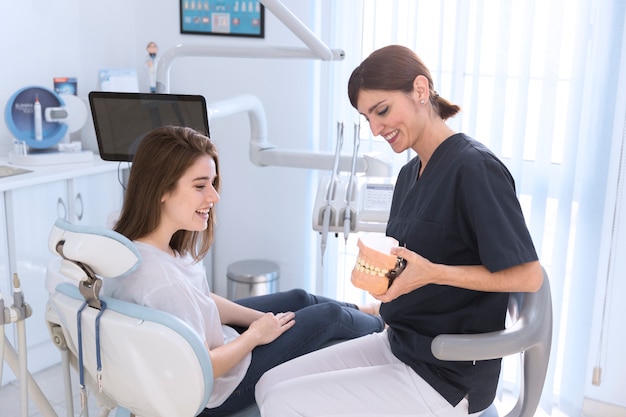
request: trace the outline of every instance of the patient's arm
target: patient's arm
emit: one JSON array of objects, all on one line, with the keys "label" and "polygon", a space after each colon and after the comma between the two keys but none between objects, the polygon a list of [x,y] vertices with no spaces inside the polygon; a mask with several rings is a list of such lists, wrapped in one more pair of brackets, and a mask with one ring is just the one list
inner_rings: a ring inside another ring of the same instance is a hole
[{"label": "patient's arm", "polygon": [[211,297],[215,301],[220,317],[222,324],[243,327],[249,327],[252,323],[263,315],[263,312],[240,305],[218,295],[211,293]]},{"label": "patient's arm", "polygon": [[275,314],[271,313],[265,313],[239,305],[222,297],[212,294],[217,306],[223,324],[229,324],[249,328],[233,341],[209,351],[213,368],[214,377],[216,378],[223,375],[231,369],[257,346],[272,342],[295,324],[293,312],[288,312]]}]

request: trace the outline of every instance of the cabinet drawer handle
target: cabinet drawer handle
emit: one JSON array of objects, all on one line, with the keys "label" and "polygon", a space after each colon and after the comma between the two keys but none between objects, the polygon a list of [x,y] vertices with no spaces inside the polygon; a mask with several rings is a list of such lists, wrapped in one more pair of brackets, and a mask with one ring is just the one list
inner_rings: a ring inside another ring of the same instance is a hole
[{"label": "cabinet drawer handle", "polygon": [[80,222],[82,220],[84,213],[84,207],[81,193],[77,193],[75,200],[75,209],[77,218]]},{"label": "cabinet drawer handle", "polygon": [[67,220],[67,209],[65,203],[62,198],[59,197],[57,203],[57,217],[60,218]]}]

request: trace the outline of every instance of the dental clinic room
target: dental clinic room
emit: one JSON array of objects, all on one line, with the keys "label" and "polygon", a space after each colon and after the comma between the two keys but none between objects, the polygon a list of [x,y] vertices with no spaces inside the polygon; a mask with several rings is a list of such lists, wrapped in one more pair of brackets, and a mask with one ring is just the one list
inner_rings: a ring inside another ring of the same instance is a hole
[{"label": "dental clinic room", "polygon": [[626,314],[626,126],[626,0],[137,0],[133,1],[25,0],[0,2],[0,106],[0,417],[154,417],[235,416],[240,417],[341,416],[626,417],[626,338],[621,322]]}]

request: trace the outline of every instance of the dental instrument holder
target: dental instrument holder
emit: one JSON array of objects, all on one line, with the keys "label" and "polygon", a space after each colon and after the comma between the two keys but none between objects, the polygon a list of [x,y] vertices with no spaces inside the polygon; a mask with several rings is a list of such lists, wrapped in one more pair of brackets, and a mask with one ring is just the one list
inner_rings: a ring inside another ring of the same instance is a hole
[{"label": "dental instrument holder", "polygon": [[337,122],[337,139],[336,148],[331,175],[331,180],[328,182],[326,190],[326,204],[322,210],[322,217],[321,244],[321,258],[322,265],[327,242],[327,239],[330,227],[331,220],[337,216],[337,212],[332,208],[330,203],[336,194],[336,180],[338,180],[339,172],[339,161],[343,144],[343,122]]},{"label": "dental instrument holder", "polygon": [[[30,387],[28,383],[31,376],[28,371],[27,362],[25,320],[32,315],[32,308],[24,301],[24,297],[18,275],[14,273],[13,286],[13,304],[9,307],[5,307],[5,303],[0,292],[0,326],[2,329],[0,344],[1,344],[0,355],[0,383],[2,379],[2,369],[5,358],[5,348],[8,355],[6,360],[8,364],[20,381],[20,406],[23,416],[28,416],[28,391]],[[13,323],[15,324],[17,328],[17,351],[15,350],[6,336],[4,326]]]},{"label": "dental instrument holder", "polygon": [[[314,230],[320,232],[324,231],[323,212],[329,203],[331,207],[331,213],[328,231],[338,234],[346,230],[346,210],[350,210],[350,232],[385,232],[395,183],[393,178],[389,177],[355,176],[351,178],[345,175],[341,175],[334,179],[329,176],[325,176],[321,178],[315,200],[312,217],[312,226]],[[325,196],[331,180],[335,181],[335,192],[329,202]],[[350,197],[350,204],[345,200]]]},{"label": "dental instrument holder", "polygon": [[11,306],[7,307],[4,299],[0,293],[0,317],[0,326],[6,325],[27,319],[32,315],[32,309],[29,304],[24,301],[24,297],[22,291],[13,291],[13,303]]},{"label": "dental instrument holder", "polygon": [[340,175],[341,171],[339,164],[340,154],[343,143],[343,123],[338,123],[337,142],[333,168],[330,175],[321,179],[314,206],[312,223],[313,229],[321,233],[322,237],[321,245],[322,259],[326,245],[326,237],[329,232],[334,232],[337,238],[339,233],[343,232],[346,245],[349,233],[362,231],[384,233],[386,229],[394,186],[394,181],[391,177],[357,176],[357,158],[360,141],[360,124],[354,123],[354,130],[352,162],[349,176]]}]

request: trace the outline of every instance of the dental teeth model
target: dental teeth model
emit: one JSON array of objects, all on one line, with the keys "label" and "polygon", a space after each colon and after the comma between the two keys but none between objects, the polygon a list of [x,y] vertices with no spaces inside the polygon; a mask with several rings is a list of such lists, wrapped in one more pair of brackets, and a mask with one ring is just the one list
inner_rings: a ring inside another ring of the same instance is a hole
[{"label": "dental teeth model", "polygon": [[358,240],[357,245],[359,249],[359,253],[356,264],[351,275],[351,283],[358,288],[364,289],[374,295],[384,294],[391,284],[393,280],[404,270],[406,263],[403,259],[390,254],[392,248],[398,246],[398,241],[391,237],[374,234],[363,234]]}]

